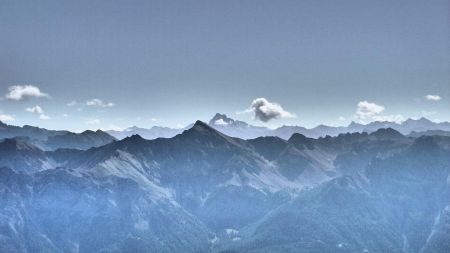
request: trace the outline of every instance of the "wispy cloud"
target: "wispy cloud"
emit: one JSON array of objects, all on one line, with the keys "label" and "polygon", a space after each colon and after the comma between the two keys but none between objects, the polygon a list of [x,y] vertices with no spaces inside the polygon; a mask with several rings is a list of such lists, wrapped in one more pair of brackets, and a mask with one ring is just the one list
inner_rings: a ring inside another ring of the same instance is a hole
[{"label": "wispy cloud", "polygon": [[38,115],[40,119],[47,120],[45,119],[50,119],[50,117],[46,115],[43,109],[38,105],[36,105],[36,106],[24,109],[28,112],[34,113],[34,114]]},{"label": "wispy cloud", "polygon": [[99,107],[111,107],[115,106],[115,104],[111,102],[105,102],[100,99],[96,98],[86,101],[86,105],[88,106]]},{"label": "wispy cloud", "polygon": [[238,114],[243,113],[254,113],[254,119],[259,120],[263,122],[268,122],[274,119],[281,118],[295,118],[296,115],[287,111],[279,104],[274,102],[270,102],[265,98],[256,98],[251,104],[250,108],[242,112],[238,112]]},{"label": "wispy cloud", "polygon": [[435,115],[438,113],[435,111],[431,111],[421,110],[419,114],[424,117]]},{"label": "wispy cloud", "polygon": [[36,97],[36,98],[41,97],[48,97],[50,96],[46,93],[42,92],[41,91],[38,87],[31,85],[17,85],[13,86],[8,87],[8,93],[4,96],[8,99],[17,101],[22,100],[29,98]]},{"label": "wispy cloud", "polygon": [[383,121],[394,122],[399,123],[405,120],[405,119],[402,115],[398,114],[395,114],[391,115],[377,115],[373,117],[373,120],[376,121]]},{"label": "wispy cloud", "polygon": [[96,118],[92,118],[94,119],[89,119],[85,121],[85,124],[90,125],[97,125],[101,123],[100,119]]},{"label": "wispy cloud", "polygon": [[425,98],[426,99],[432,101],[438,101],[442,99],[439,95],[434,95],[428,94],[430,95],[426,95]]},{"label": "wispy cloud", "polygon": [[77,101],[74,100],[66,104],[67,106],[72,107],[78,104]]}]

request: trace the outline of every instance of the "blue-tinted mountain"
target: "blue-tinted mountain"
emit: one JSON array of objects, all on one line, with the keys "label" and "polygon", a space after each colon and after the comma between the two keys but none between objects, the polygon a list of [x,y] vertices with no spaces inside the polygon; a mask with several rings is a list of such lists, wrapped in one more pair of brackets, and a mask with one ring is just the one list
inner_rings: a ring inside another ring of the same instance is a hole
[{"label": "blue-tinted mountain", "polygon": [[43,150],[55,150],[61,148],[81,149],[85,150],[90,148],[104,145],[116,140],[115,138],[105,132],[101,131],[102,130],[92,131],[88,130],[81,133],[75,133],[63,130],[61,131],[45,129],[26,125],[22,127],[14,126],[5,124],[0,121],[0,140],[7,138],[13,138],[22,140],[38,147]]},{"label": "blue-tinted mountain", "polygon": [[[225,134],[210,124],[198,121],[189,128],[171,138],[147,139],[135,134],[103,145],[85,150],[68,148],[44,151],[24,137],[7,139],[0,143],[0,252],[276,252],[448,252],[450,196],[449,180],[450,170],[450,138],[443,136],[409,137],[392,128],[382,128],[372,132],[341,133],[336,136],[313,138],[301,133],[294,133],[286,139],[272,136],[244,140]],[[219,114],[217,120],[221,119],[230,125],[234,123]]]},{"label": "blue-tinted mountain", "polygon": [[450,252],[449,235],[450,190],[448,180],[450,172],[450,160],[449,139],[422,137],[413,142],[410,147],[386,159],[377,158],[358,173],[333,179],[313,189],[301,192],[294,200],[283,205],[268,214],[257,222],[240,231],[238,241],[225,244],[224,248],[232,249],[236,252],[443,252]]},{"label": "blue-tinted mountain", "polygon": [[52,136],[48,138],[44,145],[50,149],[55,150],[61,148],[65,148],[86,150],[93,147],[99,147],[117,140],[117,139],[103,131],[99,130],[95,131],[87,130],[80,133],[74,133],[70,132],[65,134]]},{"label": "blue-tinted mountain", "polygon": [[105,131],[112,136],[113,136],[118,139],[123,139],[130,136],[135,135],[139,135],[146,139],[166,138],[170,138],[180,133],[184,130],[189,128],[191,125],[184,128],[179,129],[175,128],[164,127],[158,126],[154,126],[149,129],[137,127],[138,126],[129,127],[122,131],[115,130],[111,130]]}]

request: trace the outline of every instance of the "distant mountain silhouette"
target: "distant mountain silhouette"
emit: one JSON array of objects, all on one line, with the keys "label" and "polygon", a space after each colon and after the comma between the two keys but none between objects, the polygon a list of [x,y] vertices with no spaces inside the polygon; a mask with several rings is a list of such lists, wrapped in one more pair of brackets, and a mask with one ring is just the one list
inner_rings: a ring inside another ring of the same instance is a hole
[{"label": "distant mountain silhouette", "polygon": [[[300,126],[282,126],[275,129],[271,129],[266,127],[254,126],[243,121],[235,120],[224,114],[217,113],[210,119],[208,124],[212,127],[230,136],[245,139],[250,139],[267,136],[276,136],[286,140],[290,138],[295,133],[299,133],[311,138],[315,138],[327,136],[336,136],[343,133],[365,132],[370,133],[382,128],[391,128],[399,132],[405,136],[413,132],[421,132],[434,130],[445,131],[450,131],[450,122],[435,123],[425,118],[416,119],[409,119],[399,124],[394,122],[390,122],[386,121],[382,122],[379,121],[363,124],[352,122],[347,126],[336,127],[332,126],[321,125],[311,128],[307,128]],[[160,137],[169,138],[178,134],[192,126],[192,124],[182,129],[175,129],[164,127],[153,127],[149,129],[134,127],[128,128],[122,131],[115,131],[111,130],[106,132],[118,139],[122,139],[133,134],[138,134],[147,139],[155,139]]]},{"label": "distant mountain silhouette", "polygon": [[81,133],[75,133],[63,130],[62,131],[50,130],[26,125],[22,127],[8,125],[0,121],[0,139],[11,138],[20,138],[44,150],[55,150],[60,148],[87,149],[93,147],[102,146],[117,139],[100,130],[94,131],[87,130]]}]

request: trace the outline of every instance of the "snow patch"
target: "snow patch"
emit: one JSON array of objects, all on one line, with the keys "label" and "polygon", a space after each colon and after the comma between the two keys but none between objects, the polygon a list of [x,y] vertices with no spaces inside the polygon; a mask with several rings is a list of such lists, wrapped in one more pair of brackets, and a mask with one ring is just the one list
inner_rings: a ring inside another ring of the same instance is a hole
[{"label": "snow patch", "polygon": [[134,228],[142,231],[147,230],[148,230],[149,226],[149,225],[148,221],[141,218],[139,218],[139,220],[134,224]]},{"label": "snow patch", "polygon": [[227,229],[225,229],[226,234],[229,235],[235,235],[239,234],[239,231],[235,229],[229,228]]}]

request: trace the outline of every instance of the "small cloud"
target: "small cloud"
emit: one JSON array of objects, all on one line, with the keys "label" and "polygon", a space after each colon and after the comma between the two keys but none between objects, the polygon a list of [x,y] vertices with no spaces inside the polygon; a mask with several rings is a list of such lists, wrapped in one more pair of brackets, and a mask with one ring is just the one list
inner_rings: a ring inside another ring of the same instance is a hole
[{"label": "small cloud", "polygon": [[341,116],[337,119],[340,121],[344,121],[347,119],[345,117]]},{"label": "small cloud", "polygon": [[405,118],[401,115],[397,114],[398,115],[377,115],[373,117],[373,120],[378,121],[385,121],[399,123],[403,121],[404,121]]},{"label": "small cloud", "polygon": [[105,103],[107,102],[104,102],[100,99],[95,98],[87,101],[86,100],[86,105],[89,106],[106,107],[111,107],[115,106],[115,104],[111,102]]},{"label": "small cloud", "polygon": [[161,120],[157,118],[150,118],[149,120],[152,122],[158,123],[162,121]]},{"label": "small cloud", "polygon": [[77,101],[74,100],[68,103],[67,102],[67,106],[72,107],[78,104]]},{"label": "small cloud", "polygon": [[32,113],[39,114],[43,114],[44,112],[42,108],[40,106],[36,105],[36,106],[30,108],[26,108],[25,110]]},{"label": "small cloud", "polygon": [[385,108],[382,106],[375,103],[373,103],[366,101],[360,101],[357,106],[357,110],[355,116],[358,119],[363,120],[372,118],[377,115],[383,112]]},{"label": "small cloud", "polygon": [[94,118],[95,119],[90,119],[85,121],[85,124],[91,125],[95,125],[100,124],[101,120],[100,122],[100,119]]},{"label": "small cloud", "polygon": [[15,121],[15,117],[13,115],[3,114],[1,110],[0,113],[0,121],[5,122],[11,121]]},{"label": "small cloud", "polygon": [[36,106],[24,109],[28,112],[29,112],[39,115],[39,118],[45,120],[50,119],[50,117],[46,115],[45,114],[44,110],[38,105],[36,105]]},{"label": "small cloud", "polygon": [[296,115],[284,110],[282,106],[277,103],[273,102],[269,102],[266,98],[256,98],[252,103],[249,109],[248,109],[243,112],[238,112],[238,114],[245,113],[254,113],[254,119],[259,120],[263,122],[268,122],[274,119],[281,118],[295,118]]},{"label": "small cloud", "polygon": [[69,114],[65,113],[61,116],[65,117],[69,117]]},{"label": "small cloud", "polygon": [[14,85],[16,86],[11,86],[8,88],[8,92],[5,97],[10,100],[14,100],[16,101],[23,100],[28,98],[37,97],[49,97],[49,95],[40,91],[41,90],[37,87],[32,85]]},{"label": "small cloud", "polygon": [[438,101],[442,99],[439,95],[427,95],[426,94],[425,99],[432,101]]}]

